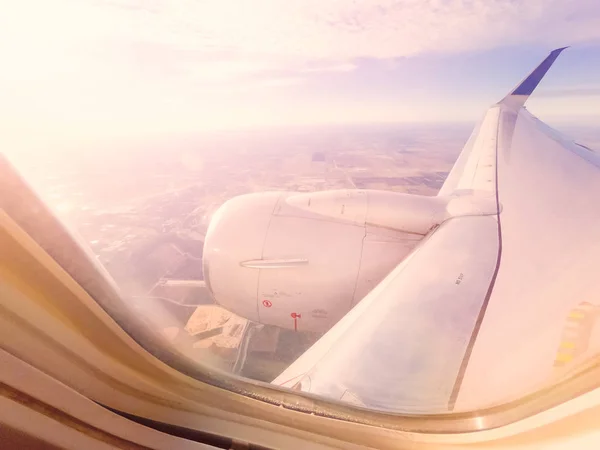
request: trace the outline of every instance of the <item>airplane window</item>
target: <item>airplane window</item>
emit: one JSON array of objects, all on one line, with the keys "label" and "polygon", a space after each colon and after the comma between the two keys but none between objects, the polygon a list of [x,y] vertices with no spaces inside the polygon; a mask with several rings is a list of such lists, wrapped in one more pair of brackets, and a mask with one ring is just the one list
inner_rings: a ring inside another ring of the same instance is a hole
[{"label": "airplane window", "polygon": [[[552,43],[542,41],[499,51],[503,40],[475,45],[476,29],[463,39],[441,17],[471,18],[469,11],[431,11],[440,39],[418,30],[403,30],[402,19],[411,7],[346,6],[257,2],[252,4],[106,1],[108,2],[32,2],[39,12],[33,19],[24,3],[15,4],[0,25],[19,46],[12,48],[0,80],[11,86],[1,109],[6,126],[4,155],[64,225],[105,277],[114,281],[123,304],[161,338],[199,366],[377,411],[411,414],[463,412],[513,401],[567,377],[600,351],[600,304],[591,270],[597,266],[599,213],[594,201],[569,201],[582,191],[598,192],[600,175],[592,169],[600,142],[598,89],[587,97],[561,89],[567,83],[586,85],[585,76],[600,76],[599,66],[577,78],[576,70],[600,51],[597,45],[572,50],[567,68],[553,68],[527,105],[538,116],[581,144],[551,135],[546,146],[552,151],[563,145],[565,155],[592,154],[572,161],[556,155],[556,162],[582,175],[574,183],[547,160],[532,169],[526,165],[542,159],[527,149],[547,148],[531,142],[530,124],[541,137],[550,135],[526,113],[513,121],[506,150],[482,145],[486,133],[503,140],[510,120],[488,112],[478,127],[479,115],[536,65]],[[556,204],[572,208],[572,222],[551,211],[530,222],[525,213],[547,204],[537,188]],[[552,232],[582,236],[587,242],[572,248],[555,241]],[[577,126],[563,112],[567,101],[583,111]],[[510,22],[510,11],[492,11]],[[575,276],[587,277],[572,291]],[[498,83],[481,84],[483,74]],[[500,306],[512,298],[509,312]],[[468,181],[459,174],[471,170]],[[546,253],[556,243],[556,254]]]}]

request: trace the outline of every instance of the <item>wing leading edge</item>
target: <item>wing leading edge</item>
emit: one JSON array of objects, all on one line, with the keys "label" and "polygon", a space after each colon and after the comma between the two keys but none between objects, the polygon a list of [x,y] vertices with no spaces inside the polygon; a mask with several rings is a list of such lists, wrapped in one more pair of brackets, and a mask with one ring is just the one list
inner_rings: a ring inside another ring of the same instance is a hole
[{"label": "wing leading edge", "polygon": [[[406,413],[431,413],[479,408],[531,392],[554,375],[552,365],[564,318],[578,301],[600,290],[600,282],[591,268],[597,267],[600,245],[594,237],[600,218],[599,157],[565,140],[522,108],[522,97],[530,95],[562,49],[557,49],[505,98],[490,109],[465,146],[440,194],[451,197],[490,197],[496,201],[496,214],[451,217],[428,237],[360,303],[272,383],[368,407]],[[545,305],[551,305],[547,323],[539,323]],[[572,268],[567,264],[578,254],[583,257]],[[524,344],[523,335],[531,340]],[[518,323],[516,333],[512,325]]]}]

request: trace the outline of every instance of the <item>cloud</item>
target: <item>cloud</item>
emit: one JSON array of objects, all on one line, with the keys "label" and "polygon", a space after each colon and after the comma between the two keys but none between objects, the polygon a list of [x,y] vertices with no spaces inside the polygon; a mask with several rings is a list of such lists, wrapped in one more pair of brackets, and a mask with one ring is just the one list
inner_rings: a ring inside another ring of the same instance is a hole
[{"label": "cloud", "polygon": [[215,84],[203,84],[199,90],[209,91],[214,94],[217,93],[224,93],[235,94],[255,91],[264,89],[279,88],[284,88],[301,84],[307,81],[307,79],[302,77],[285,76],[283,77],[264,77],[242,83],[229,84],[225,83]]},{"label": "cloud", "polygon": [[273,65],[265,62],[256,61],[234,60],[226,60],[222,61],[207,61],[193,62],[187,66],[188,75],[196,80],[204,82],[226,82],[238,79],[247,76],[265,72],[272,69]]},{"label": "cloud", "polygon": [[106,13],[124,16],[132,26],[131,32],[148,34],[148,38],[192,47],[228,49],[245,54],[268,55],[282,59],[295,58],[342,61],[363,57],[388,58],[414,55],[427,52],[455,52],[486,49],[513,44],[537,44],[549,47],[565,43],[596,41],[600,38],[600,10],[595,0],[581,0],[575,3],[568,0],[469,0],[360,0],[349,2],[333,0],[257,0],[249,1],[207,0],[203,1],[173,0],[146,2],[113,0],[103,5]]},{"label": "cloud", "polygon": [[257,86],[264,87],[280,87],[291,86],[295,85],[300,84],[306,81],[305,78],[299,77],[286,77],[284,78],[276,78],[266,79],[258,83]]},{"label": "cloud", "polygon": [[565,87],[560,88],[550,89],[541,89],[536,95],[540,97],[563,97],[582,96],[586,97],[595,96],[600,96],[600,85],[591,85],[589,86],[583,85],[579,86]]},{"label": "cloud", "polygon": [[[78,52],[77,57],[96,61],[106,58],[105,66],[141,68],[149,76],[176,76],[184,73],[208,80],[220,77],[230,79],[263,71],[291,70],[306,74],[351,72],[355,67],[353,62],[362,57],[386,59],[430,53],[452,53],[488,49],[510,45],[538,45],[547,48],[567,43],[600,42],[600,8],[595,0],[494,0],[358,0],[354,1],[324,0],[87,0],[57,0],[52,2],[24,0],[11,3],[10,11],[0,18],[0,50],[13,56],[20,66],[29,53],[37,52],[36,63],[43,62],[42,73],[57,65],[64,66],[72,53]],[[56,60],[65,64],[52,64]]]},{"label": "cloud", "polygon": [[306,67],[300,70],[303,72],[306,73],[345,72],[350,72],[356,70],[357,65],[352,63],[342,63],[344,64],[326,65],[322,66]]},{"label": "cloud", "polygon": [[[214,124],[255,120],[261,107],[270,120],[283,121],[288,108],[295,114],[305,102],[305,117],[313,118],[313,109],[325,114],[321,96],[345,77],[339,88],[353,86],[351,95],[360,94],[360,81],[380,67],[393,67],[393,59],[436,53],[451,54],[518,45],[551,48],[557,45],[600,42],[600,8],[595,0],[430,0],[52,0],[23,0],[11,3],[0,16],[0,53],[3,59],[0,74],[1,119],[16,124],[63,122],[65,134],[84,129],[71,124],[86,121],[98,134],[111,127],[147,129],[156,125],[193,128],[199,124]],[[359,108],[362,115],[376,109],[381,116],[401,117],[391,106],[377,106],[377,101],[386,102],[375,94],[373,108]],[[327,117],[347,117],[351,107],[328,110]],[[380,60],[375,68],[363,64],[363,58]],[[354,75],[359,63],[362,71]],[[369,83],[374,91],[378,83]],[[50,131],[59,127],[47,125]]]}]

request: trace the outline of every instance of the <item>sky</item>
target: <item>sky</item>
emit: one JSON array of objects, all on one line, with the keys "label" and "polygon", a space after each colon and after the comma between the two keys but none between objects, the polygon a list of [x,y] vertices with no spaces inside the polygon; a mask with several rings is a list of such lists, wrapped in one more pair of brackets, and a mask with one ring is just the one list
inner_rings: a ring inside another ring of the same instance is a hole
[{"label": "sky", "polygon": [[595,0],[344,0],[41,0],[1,1],[3,13],[0,17],[0,53],[3,59],[0,74],[0,131],[9,145],[91,140],[103,137],[165,135],[207,130],[288,125],[387,122],[475,122],[491,104],[501,98],[554,48],[569,45],[530,101],[529,109],[548,122],[578,122],[600,126],[600,4]]}]

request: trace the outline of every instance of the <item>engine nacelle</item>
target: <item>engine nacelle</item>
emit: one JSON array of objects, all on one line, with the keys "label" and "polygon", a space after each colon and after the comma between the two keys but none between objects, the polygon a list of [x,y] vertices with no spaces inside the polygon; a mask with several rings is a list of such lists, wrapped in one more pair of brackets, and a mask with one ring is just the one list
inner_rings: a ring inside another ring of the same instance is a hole
[{"label": "engine nacelle", "polygon": [[270,192],[245,195],[229,200],[215,213],[206,235],[203,264],[206,283],[217,303],[236,314],[256,322],[304,331],[326,331],[342,317],[393,269],[431,228],[440,222],[445,213],[446,202],[436,197],[425,197],[381,191],[342,190],[311,193]]}]

